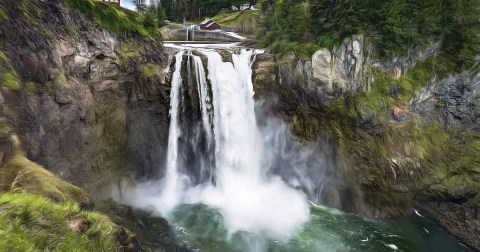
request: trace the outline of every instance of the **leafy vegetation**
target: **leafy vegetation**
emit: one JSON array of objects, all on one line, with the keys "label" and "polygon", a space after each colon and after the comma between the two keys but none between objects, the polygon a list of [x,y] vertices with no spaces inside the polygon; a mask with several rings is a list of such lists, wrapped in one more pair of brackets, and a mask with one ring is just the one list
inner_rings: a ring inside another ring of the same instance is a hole
[{"label": "leafy vegetation", "polygon": [[0,251],[121,251],[122,246],[116,238],[122,229],[110,221],[106,216],[91,212],[82,211],[78,205],[71,202],[60,204],[37,195],[22,192],[18,193],[9,192],[0,194]]},{"label": "leafy vegetation", "polygon": [[96,22],[108,31],[122,34],[131,32],[135,32],[144,36],[159,36],[160,34],[156,22],[156,18],[149,13],[148,14],[144,14],[129,10],[113,4],[109,4],[94,0],[66,0],[71,7],[83,13],[93,15]]},{"label": "leafy vegetation", "polygon": [[155,75],[157,72],[157,66],[153,64],[146,64],[142,69],[141,76],[144,78],[148,78]]},{"label": "leafy vegetation", "polygon": [[453,63],[453,68],[460,71],[467,69],[473,64],[474,58],[480,51],[478,34],[480,34],[480,0],[428,0],[424,1],[402,0],[389,0],[385,1],[371,0],[349,0],[341,1],[319,0],[304,1],[290,0],[261,0],[260,30],[261,44],[265,46],[274,45],[282,45],[275,48],[279,52],[283,46],[294,42],[303,44],[308,43],[314,43],[322,47],[332,48],[335,44],[339,44],[344,38],[356,34],[363,34],[367,36],[377,49],[378,56],[382,58],[390,58],[406,54],[409,49],[426,44],[430,39],[443,39],[444,45],[444,52]]}]

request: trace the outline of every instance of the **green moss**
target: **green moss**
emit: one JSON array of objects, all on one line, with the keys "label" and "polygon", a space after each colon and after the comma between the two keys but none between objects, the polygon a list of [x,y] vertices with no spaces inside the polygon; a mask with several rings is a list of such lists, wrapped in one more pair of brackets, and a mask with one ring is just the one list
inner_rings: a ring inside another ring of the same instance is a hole
[{"label": "green moss", "polygon": [[20,79],[18,75],[11,65],[9,60],[4,53],[0,51],[0,85],[4,86],[11,89],[19,89],[20,85]]},{"label": "green moss", "polygon": [[464,202],[465,207],[466,205],[467,207],[480,205],[480,193],[479,193],[474,197],[470,198],[465,204]]},{"label": "green moss", "polygon": [[60,179],[39,165],[29,160],[19,153],[15,153],[10,160],[0,167],[0,191],[6,191],[14,189],[20,189],[30,193],[41,195],[59,202],[71,201],[80,203],[84,205],[90,205],[91,201],[88,195],[83,190]]},{"label": "green moss", "polygon": [[148,78],[154,76],[157,72],[157,66],[154,65],[149,63],[143,66],[141,74],[143,78]]},{"label": "green moss", "polygon": [[8,20],[9,17],[8,16],[6,12],[0,7],[0,20]]},{"label": "green moss", "polygon": [[[425,87],[431,84],[432,80],[446,77],[448,72],[444,66],[448,65],[448,61],[443,57],[430,57],[425,61],[414,66],[404,75],[396,79],[391,74],[383,72],[376,68],[369,67],[372,74],[372,78],[371,89],[365,93],[356,93],[348,97],[344,100],[338,100],[334,103],[327,103],[326,107],[329,114],[334,113],[336,117],[348,118],[353,119],[367,117],[373,113],[376,123],[381,124],[383,120],[388,114],[394,104],[403,103],[407,103],[416,97],[420,88]],[[441,107],[443,103],[438,103],[436,107]]]},{"label": "green moss", "polygon": [[121,44],[120,51],[121,57],[126,58],[124,59],[133,58],[137,58],[141,57],[141,48],[143,47],[138,46],[133,43],[124,42]]},{"label": "green moss", "polygon": [[25,94],[29,95],[33,95],[37,93],[38,89],[37,88],[37,83],[33,82],[27,82],[23,83],[21,88],[25,93]]},{"label": "green moss", "polygon": [[428,153],[436,152],[443,153],[447,149],[449,141],[451,140],[451,136],[441,125],[437,123],[433,123],[427,126],[423,125],[420,125],[420,123],[415,123],[412,128],[412,136],[416,146],[418,147],[418,151],[421,151],[421,155],[425,157]]},{"label": "green moss", "polygon": [[0,195],[0,240],[0,251],[120,251],[121,245],[117,238],[120,227],[111,222],[107,217],[93,212],[87,212],[80,210],[79,206],[70,202],[59,204],[39,196],[27,193],[5,193]]},{"label": "green moss", "polygon": [[3,122],[0,122],[0,136],[4,136],[9,134],[10,133],[14,131],[12,130],[14,130],[12,126],[7,123]]},{"label": "green moss", "polygon": [[480,182],[474,180],[470,174],[466,173],[457,174],[452,176],[448,176],[445,180],[442,181],[441,185],[432,187],[436,189],[441,193],[449,198],[460,199],[464,199],[470,195],[474,194],[480,190]]},{"label": "green moss", "polygon": [[50,78],[55,89],[56,88],[68,87],[70,86],[65,75],[64,75],[63,71],[59,70],[60,69],[51,68],[50,70],[49,68]]},{"label": "green moss", "polygon": [[108,31],[116,33],[122,33],[135,32],[143,36],[160,36],[159,30],[153,27],[152,28],[144,26],[144,16],[134,11],[129,10],[116,5],[93,0],[67,0],[67,3],[73,8],[80,11],[80,12],[93,15],[96,22]]},{"label": "green moss", "polygon": [[448,160],[451,171],[458,171],[465,172],[471,174],[480,173],[480,132],[457,131],[453,133],[455,137],[451,140],[449,152],[448,150],[446,157]]}]

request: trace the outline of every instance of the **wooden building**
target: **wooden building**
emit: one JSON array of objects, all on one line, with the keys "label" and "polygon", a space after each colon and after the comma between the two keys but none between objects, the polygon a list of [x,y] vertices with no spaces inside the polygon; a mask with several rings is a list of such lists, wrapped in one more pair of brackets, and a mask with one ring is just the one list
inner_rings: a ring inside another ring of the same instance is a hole
[{"label": "wooden building", "polygon": [[212,20],[207,18],[199,24],[200,29],[203,30],[218,30],[222,28],[219,24]]}]

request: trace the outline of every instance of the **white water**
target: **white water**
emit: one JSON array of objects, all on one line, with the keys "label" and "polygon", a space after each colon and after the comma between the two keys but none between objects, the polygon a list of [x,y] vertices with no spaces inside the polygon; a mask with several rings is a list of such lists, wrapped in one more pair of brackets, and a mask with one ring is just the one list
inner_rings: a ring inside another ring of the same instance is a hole
[{"label": "white water", "polygon": [[210,98],[208,94],[207,79],[206,80],[205,70],[201,58],[198,56],[193,56],[194,60],[194,65],[196,73],[197,81],[197,87],[200,98],[200,105],[202,116],[202,123],[206,133],[207,134],[208,146],[210,146],[210,142],[212,131],[209,112],[211,108],[211,102]]},{"label": "white water", "polygon": [[[260,134],[255,117],[251,65],[251,59],[256,51],[243,49],[239,54],[232,53],[233,64],[229,62],[223,62],[219,53],[210,49],[197,49],[208,58],[208,79],[212,85],[213,130],[215,149],[215,167],[211,167],[215,172],[215,184],[209,183],[188,188],[188,180],[178,165],[178,140],[181,134],[178,122],[180,85],[182,82],[180,73],[182,53],[176,54],[177,61],[172,80],[171,107],[171,121],[166,175],[162,183],[151,182],[137,187],[137,194],[144,197],[132,199],[134,204],[145,207],[151,204],[165,216],[178,204],[189,204],[202,203],[218,209],[225,219],[230,234],[240,231],[264,233],[277,239],[287,239],[296,232],[300,225],[309,220],[309,207],[305,195],[300,191],[292,188],[286,184],[277,176],[268,173],[274,157],[272,146],[264,143]],[[196,72],[203,126],[209,135],[211,127],[208,110],[209,102],[205,74],[200,57],[194,55],[194,68]]]},{"label": "white water", "polygon": [[172,77],[172,83],[170,107],[170,121],[167,158],[166,169],[166,174],[163,181],[161,182],[163,189],[158,203],[160,211],[167,211],[173,208],[179,203],[180,199],[178,195],[182,193],[185,189],[187,178],[178,172],[178,139],[181,135],[181,131],[178,124],[180,96],[182,83],[181,70],[182,59],[184,52],[182,51],[175,55],[176,62],[175,63],[175,70]]},{"label": "white water", "polygon": [[228,62],[223,62],[220,55],[213,51],[205,51],[208,61],[209,78],[212,84],[214,111],[215,152],[217,170],[216,174],[217,185],[200,186],[188,193],[188,198],[191,203],[198,201],[219,208],[226,220],[231,232],[242,230],[251,231],[261,231],[265,230],[277,237],[290,236],[300,224],[308,220],[309,212],[307,203],[302,193],[292,189],[282,182],[278,177],[266,175],[268,167],[263,167],[265,153],[269,151],[263,144],[256,124],[251,76],[250,61],[253,51],[242,50],[239,55],[233,54],[233,65]]}]

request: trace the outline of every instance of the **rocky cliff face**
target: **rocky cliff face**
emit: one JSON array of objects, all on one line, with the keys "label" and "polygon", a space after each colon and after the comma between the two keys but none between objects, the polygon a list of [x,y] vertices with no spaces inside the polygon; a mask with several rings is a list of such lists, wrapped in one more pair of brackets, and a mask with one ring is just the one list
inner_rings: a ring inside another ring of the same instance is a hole
[{"label": "rocky cliff face", "polygon": [[111,192],[129,178],[140,178],[147,174],[156,174],[165,157],[168,129],[169,86],[166,82],[170,59],[160,42],[134,34],[115,35],[104,30],[88,17],[71,9],[62,1],[35,2],[34,10],[23,10],[25,4],[6,3],[5,11],[9,18],[1,22],[0,29],[1,50],[19,77],[20,86],[14,90],[3,87],[1,93],[4,99],[10,125],[14,128],[29,159],[37,162],[64,179],[86,189],[98,197],[104,192]]},{"label": "rocky cliff face", "polygon": [[[275,98],[273,108],[278,115],[291,123],[294,131],[299,138],[313,141],[319,137],[331,139],[335,148],[332,154],[340,161],[335,166],[337,176],[352,177],[362,191],[364,205],[356,203],[341,207],[376,216],[391,216],[412,214],[414,205],[427,209],[448,229],[472,247],[479,248],[478,235],[480,178],[479,167],[479,128],[480,88],[479,73],[454,74],[439,81],[436,75],[423,70],[426,64],[434,65],[436,55],[441,52],[441,42],[431,43],[427,48],[411,50],[407,56],[387,61],[374,60],[369,52],[370,46],[364,44],[362,37],[355,36],[330,51],[325,49],[318,51],[307,61],[298,59],[293,55],[287,55],[281,58],[268,54],[258,55],[253,66],[253,80],[257,99]],[[342,197],[354,199],[359,197],[346,190]]]},{"label": "rocky cliff face", "polygon": [[418,95],[412,102],[413,111],[421,116],[424,122],[432,121],[439,122],[446,128],[466,128],[475,131],[480,129],[480,73],[475,74],[464,74],[452,76],[441,81],[430,87],[420,90]]}]

